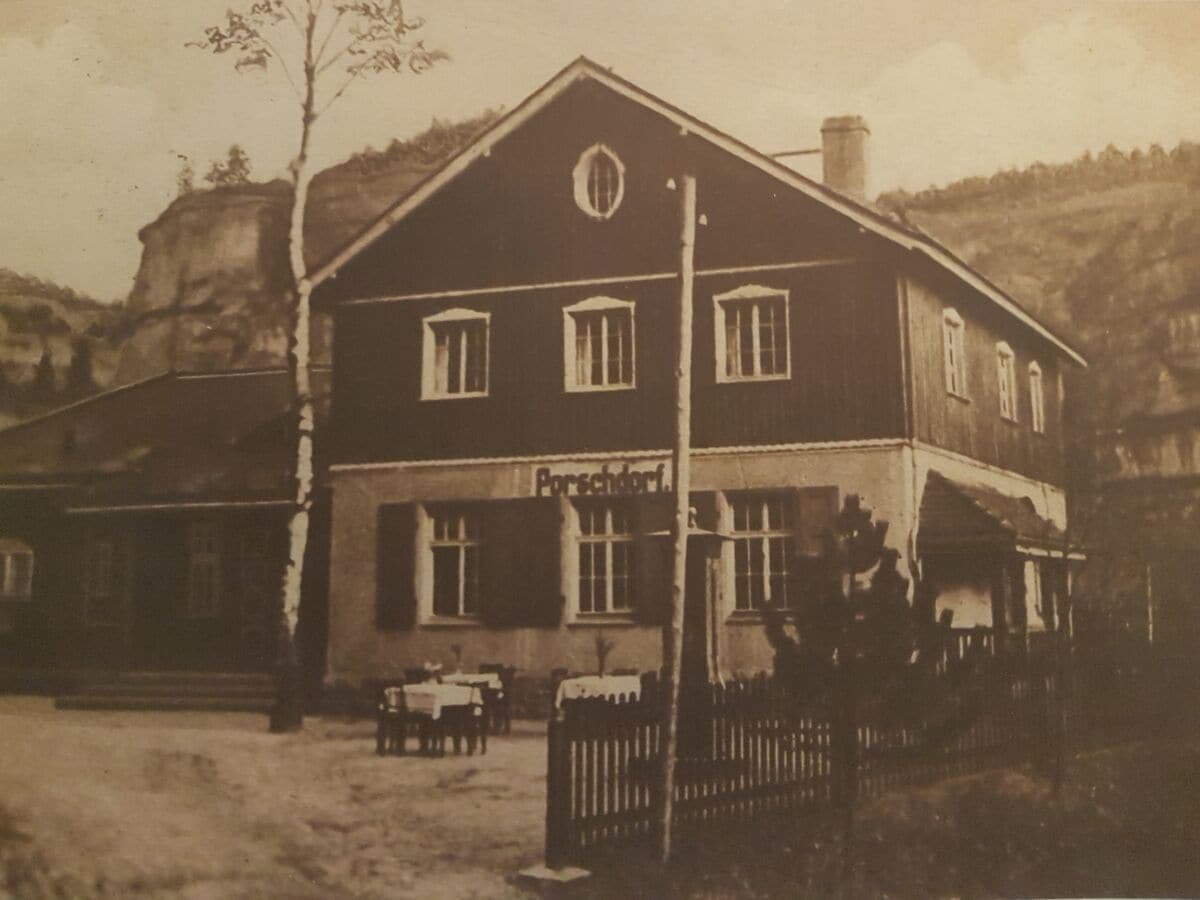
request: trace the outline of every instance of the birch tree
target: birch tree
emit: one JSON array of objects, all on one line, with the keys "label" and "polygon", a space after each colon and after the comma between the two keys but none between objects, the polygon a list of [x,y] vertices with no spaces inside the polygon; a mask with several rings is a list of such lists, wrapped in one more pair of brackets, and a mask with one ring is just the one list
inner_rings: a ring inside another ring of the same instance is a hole
[{"label": "birch tree", "polygon": [[288,364],[294,419],[294,502],[288,527],[289,551],[281,587],[277,700],[269,722],[272,731],[298,730],[302,721],[302,677],[296,638],[304,561],[313,501],[313,438],[315,414],[310,377],[310,301],[313,286],[306,272],[304,238],[306,206],[311,178],[310,149],[315,127],[322,117],[355,83],[375,75],[419,74],[448,57],[443,51],[427,48],[419,36],[425,20],[407,15],[400,0],[252,0],[228,11],[221,22],[204,29],[203,39],[190,44],[232,59],[237,72],[267,68],[278,74],[294,94],[298,105],[298,144],[289,171],[293,188],[288,233],[290,335]]}]

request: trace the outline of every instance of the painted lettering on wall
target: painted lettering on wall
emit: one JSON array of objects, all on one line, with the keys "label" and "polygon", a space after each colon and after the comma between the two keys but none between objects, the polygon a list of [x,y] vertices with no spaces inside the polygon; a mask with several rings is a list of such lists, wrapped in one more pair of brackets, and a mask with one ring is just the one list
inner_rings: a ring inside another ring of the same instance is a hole
[{"label": "painted lettering on wall", "polygon": [[628,495],[669,492],[671,488],[667,480],[667,463],[641,464],[627,462],[619,465],[604,463],[598,467],[575,464],[538,467],[535,471],[534,493],[537,497],[550,496],[589,496]]}]

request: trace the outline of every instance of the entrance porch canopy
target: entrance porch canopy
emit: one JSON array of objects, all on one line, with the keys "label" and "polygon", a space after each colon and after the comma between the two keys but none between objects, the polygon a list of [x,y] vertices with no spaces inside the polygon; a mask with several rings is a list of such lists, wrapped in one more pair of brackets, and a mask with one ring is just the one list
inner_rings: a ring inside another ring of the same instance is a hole
[{"label": "entrance porch canopy", "polygon": [[965,484],[951,479],[936,471],[931,471],[928,476],[919,514],[918,550],[921,554],[945,552],[980,551],[1013,551],[1032,556],[1064,556],[1071,559],[1084,558],[1077,548],[1068,548],[1066,531],[1040,514],[1029,496],[1015,497],[984,486]]}]

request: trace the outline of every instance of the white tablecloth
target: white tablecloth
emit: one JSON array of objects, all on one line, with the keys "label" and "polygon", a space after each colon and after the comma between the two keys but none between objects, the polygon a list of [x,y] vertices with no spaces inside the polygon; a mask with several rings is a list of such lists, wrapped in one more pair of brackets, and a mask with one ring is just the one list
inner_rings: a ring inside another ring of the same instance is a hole
[{"label": "white tablecloth", "polygon": [[480,688],[469,685],[429,683],[405,685],[403,688],[407,712],[429,715],[433,719],[439,719],[444,708],[454,706],[465,706],[469,705],[482,706],[483,700]]},{"label": "white tablecloth", "polygon": [[498,673],[459,673],[442,674],[441,683],[449,684],[485,686],[493,690],[499,690],[502,686],[502,682]]},{"label": "white tablecloth", "polygon": [[601,697],[615,699],[623,695],[630,700],[640,698],[641,680],[638,675],[602,676],[595,675],[564,679],[559,686],[556,698],[556,705],[560,707],[563,701],[591,697]]}]

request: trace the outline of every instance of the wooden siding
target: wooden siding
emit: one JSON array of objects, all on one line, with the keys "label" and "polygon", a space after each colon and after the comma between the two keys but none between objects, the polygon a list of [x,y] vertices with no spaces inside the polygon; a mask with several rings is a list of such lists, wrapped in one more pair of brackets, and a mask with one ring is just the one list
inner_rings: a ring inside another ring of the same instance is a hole
[{"label": "wooden siding", "polygon": [[[673,357],[670,338],[678,286],[672,281],[537,291],[462,300],[404,301],[343,307],[337,314],[334,420],[339,462],[472,457],[669,447],[671,436]],[[837,267],[699,279],[695,295],[693,444],[700,447],[902,437],[904,425],[894,276],[886,266]],[[751,282],[790,291],[790,379],[742,383],[716,383],[712,296]],[[568,394],[563,383],[563,307],[598,294],[635,301],[636,389]],[[491,313],[489,397],[420,401],[422,317],[453,306]]]},{"label": "wooden siding", "polygon": [[[1063,482],[1062,429],[1058,382],[1062,361],[1047,344],[981,301],[931,274],[905,280],[911,353],[911,389],[914,436],[919,440],[1055,485]],[[942,327],[944,309],[954,307],[964,320],[964,355],[966,363],[966,399],[953,396],[945,388]],[[1016,354],[1017,422],[1001,418],[996,344],[1005,340]],[[1045,430],[1041,435],[1033,431],[1028,367],[1035,359],[1043,371]]]},{"label": "wooden siding", "polygon": [[[680,194],[667,186],[690,167],[698,182],[698,209],[708,223],[697,230],[696,265],[701,268],[877,253],[887,244],[820,204],[786,190],[763,173],[694,138],[683,138],[675,127],[653,113],[588,81],[571,89],[352,260],[316,291],[316,303],[353,298],[675,271],[678,264]],[[591,220],[575,206],[571,174],[582,152],[598,142],[613,149],[625,165],[625,199],[608,221]]]},{"label": "wooden siding", "polygon": [[[689,168],[697,174],[701,225],[697,234],[696,263],[699,270],[800,261],[861,260],[858,264],[699,279],[695,295],[694,444],[704,446],[899,437],[904,435],[897,299],[888,246],[820,204],[784,190],[767,176],[590,81],[570,90],[353,260],[319,290],[319,302],[673,272],[677,269],[679,196],[667,183]],[[663,448],[670,443],[673,314],[678,286],[670,279],[431,300],[339,305],[335,332],[334,423],[337,462]],[[749,283],[790,290],[792,378],[784,382],[715,384],[712,295]],[[562,307],[600,294],[636,302],[636,390],[569,394],[563,388]],[[491,313],[489,397],[419,402],[422,317],[454,307]],[[613,149],[626,165],[624,201],[610,221],[593,222],[574,205],[571,174],[580,153],[599,142]]]}]

